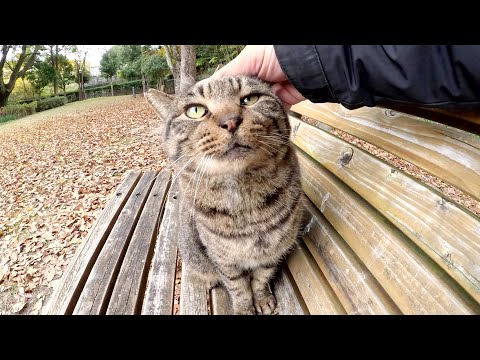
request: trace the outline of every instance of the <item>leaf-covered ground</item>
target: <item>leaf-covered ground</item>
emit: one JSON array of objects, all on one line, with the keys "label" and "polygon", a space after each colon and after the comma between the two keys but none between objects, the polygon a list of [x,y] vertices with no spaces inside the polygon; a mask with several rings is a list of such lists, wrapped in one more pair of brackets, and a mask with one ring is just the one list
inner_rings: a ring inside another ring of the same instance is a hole
[{"label": "leaf-covered ground", "polygon": [[130,169],[159,170],[167,163],[157,132],[159,120],[142,97],[121,96],[112,98],[99,98],[74,103],[4,124],[0,128],[0,314],[21,313],[38,314],[55,281],[60,278],[79,244],[83,241],[92,225],[112,193]]}]

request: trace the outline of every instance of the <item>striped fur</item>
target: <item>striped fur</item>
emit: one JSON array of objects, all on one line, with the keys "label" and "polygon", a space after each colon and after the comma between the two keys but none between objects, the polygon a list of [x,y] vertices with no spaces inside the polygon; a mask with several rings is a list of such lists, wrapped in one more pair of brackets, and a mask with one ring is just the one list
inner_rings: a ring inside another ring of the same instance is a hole
[{"label": "striped fur", "polygon": [[[164,121],[164,144],[169,157],[173,162],[182,193],[180,197],[182,230],[178,235],[178,244],[183,260],[212,286],[220,282],[229,290],[235,314],[272,314],[277,303],[270,289],[269,283],[279,263],[293,247],[296,241],[301,214],[300,205],[301,188],[299,167],[296,156],[289,143],[290,129],[286,114],[281,103],[266,84],[254,78],[244,77],[227,77],[215,80],[207,79],[196,84],[187,94],[173,98],[155,90],[150,90],[145,97]],[[199,120],[189,119],[184,112],[190,105],[202,105],[208,109],[208,114]],[[234,118],[242,120],[234,133],[220,126],[223,120]],[[252,105],[242,105],[240,100],[250,94],[259,94],[258,101]]]}]

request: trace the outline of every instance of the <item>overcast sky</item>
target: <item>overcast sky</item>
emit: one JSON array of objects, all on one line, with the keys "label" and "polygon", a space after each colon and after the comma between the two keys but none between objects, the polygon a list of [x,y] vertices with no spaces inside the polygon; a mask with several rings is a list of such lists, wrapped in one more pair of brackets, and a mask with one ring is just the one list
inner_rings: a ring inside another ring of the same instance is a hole
[{"label": "overcast sky", "polygon": [[101,58],[103,53],[111,47],[114,45],[82,45],[81,47],[87,51],[87,59],[86,59],[90,64],[92,66],[99,66]]}]

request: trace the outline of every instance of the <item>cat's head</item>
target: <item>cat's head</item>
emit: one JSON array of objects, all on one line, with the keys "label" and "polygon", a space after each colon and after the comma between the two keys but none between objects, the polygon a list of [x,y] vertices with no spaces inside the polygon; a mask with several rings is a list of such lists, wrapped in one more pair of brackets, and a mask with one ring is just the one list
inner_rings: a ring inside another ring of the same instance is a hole
[{"label": "cat's head", "polygon": [[205,169],[211,173],[217,173],[246,170],[249,166],[271,160],[288,141],[290,130],[287,116],[281,102],[272,92],[269,85],[259,79],[243,76],[235,76],[216,79],[205,79],[194,85],[185,95],[171,96],[157,90],[151,89],[144,96],[164,121],[164,144],[171,162],[181,158],[185,160],[193,159],[191,164],[199,164],[203,161]]}]

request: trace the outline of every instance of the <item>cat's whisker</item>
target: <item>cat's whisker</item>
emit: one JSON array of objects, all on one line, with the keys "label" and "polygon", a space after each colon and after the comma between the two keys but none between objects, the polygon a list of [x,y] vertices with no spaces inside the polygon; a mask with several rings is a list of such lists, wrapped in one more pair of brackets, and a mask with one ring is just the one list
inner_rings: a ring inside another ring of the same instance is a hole
[{"label": "cat's whisker", "polygon": [[184,166],[180,169],[178,173],[177,172],[172,180],[172,187],[174,183],[178,178],[179,176],[184,170],[188,165],[201,155],[201,153],[199,153],[196,155],[184,164]]},{"label": "cat's whisker", "polygon": [[[265,145],[270,148],[274,151],[277,152],[278,150],[272,146],[268,144],[265,142],[258,140],[257,141]],[[273,157],[273,154],[272,155]]]},{"label": "cat's whisker", "polygon": [[289,142],[289,138],[282,138],[277,136],[259,135],[258,137],[266,140],[275,141],[281,143],[286,144]]},{"label": "cat's whisker", "polygon": [[[169,165],[162,168],[162,170],[171,170],[174,163],[175,163],[181,159],[182,158],[186,156],[186,154],[184,154],[172,163]],[[153,179],[140,190],[140,194],[141,193],[156,180],[159,175],[160,175],[161,171],[153,178]]]},{"label": "cat's whisker", "polygon": [[278,148],[278,146],[282,147],[280,146],[286,146],[290,144],[286,143],[270,140],[263,140],[263,142],[270,145],[277,146]]},{"label": "cat's whisker", "polygon": [[200,172],[199,180],[195,191],[194,196],[192,208],[193,212],[193,218],[195,218],[195,210],[196,196],[204,174],[206,168],[206,164],[207,164],[210,158],[211,157],[207,155],[207,158]]},{"label": "cat's whisker", "polygon": [[[191,176],[189,181],[187,185],[184,190],[184,192],[185,194],[188,190],[190,186],[190,184],[196,177],[197,172],[200,167],[202,164],[204,160],[206,155],[204,155],[204,156],[200,161],[192,176]],[[183,197],[181,204],[181,209],[182,207],[185,197]]]},{"label": "cat's whisker", "polygon": [[261,146],[259,146],[260,148],[268,153],[273,157],[275,156],[270,152],[270,151],[265,148]]}]

